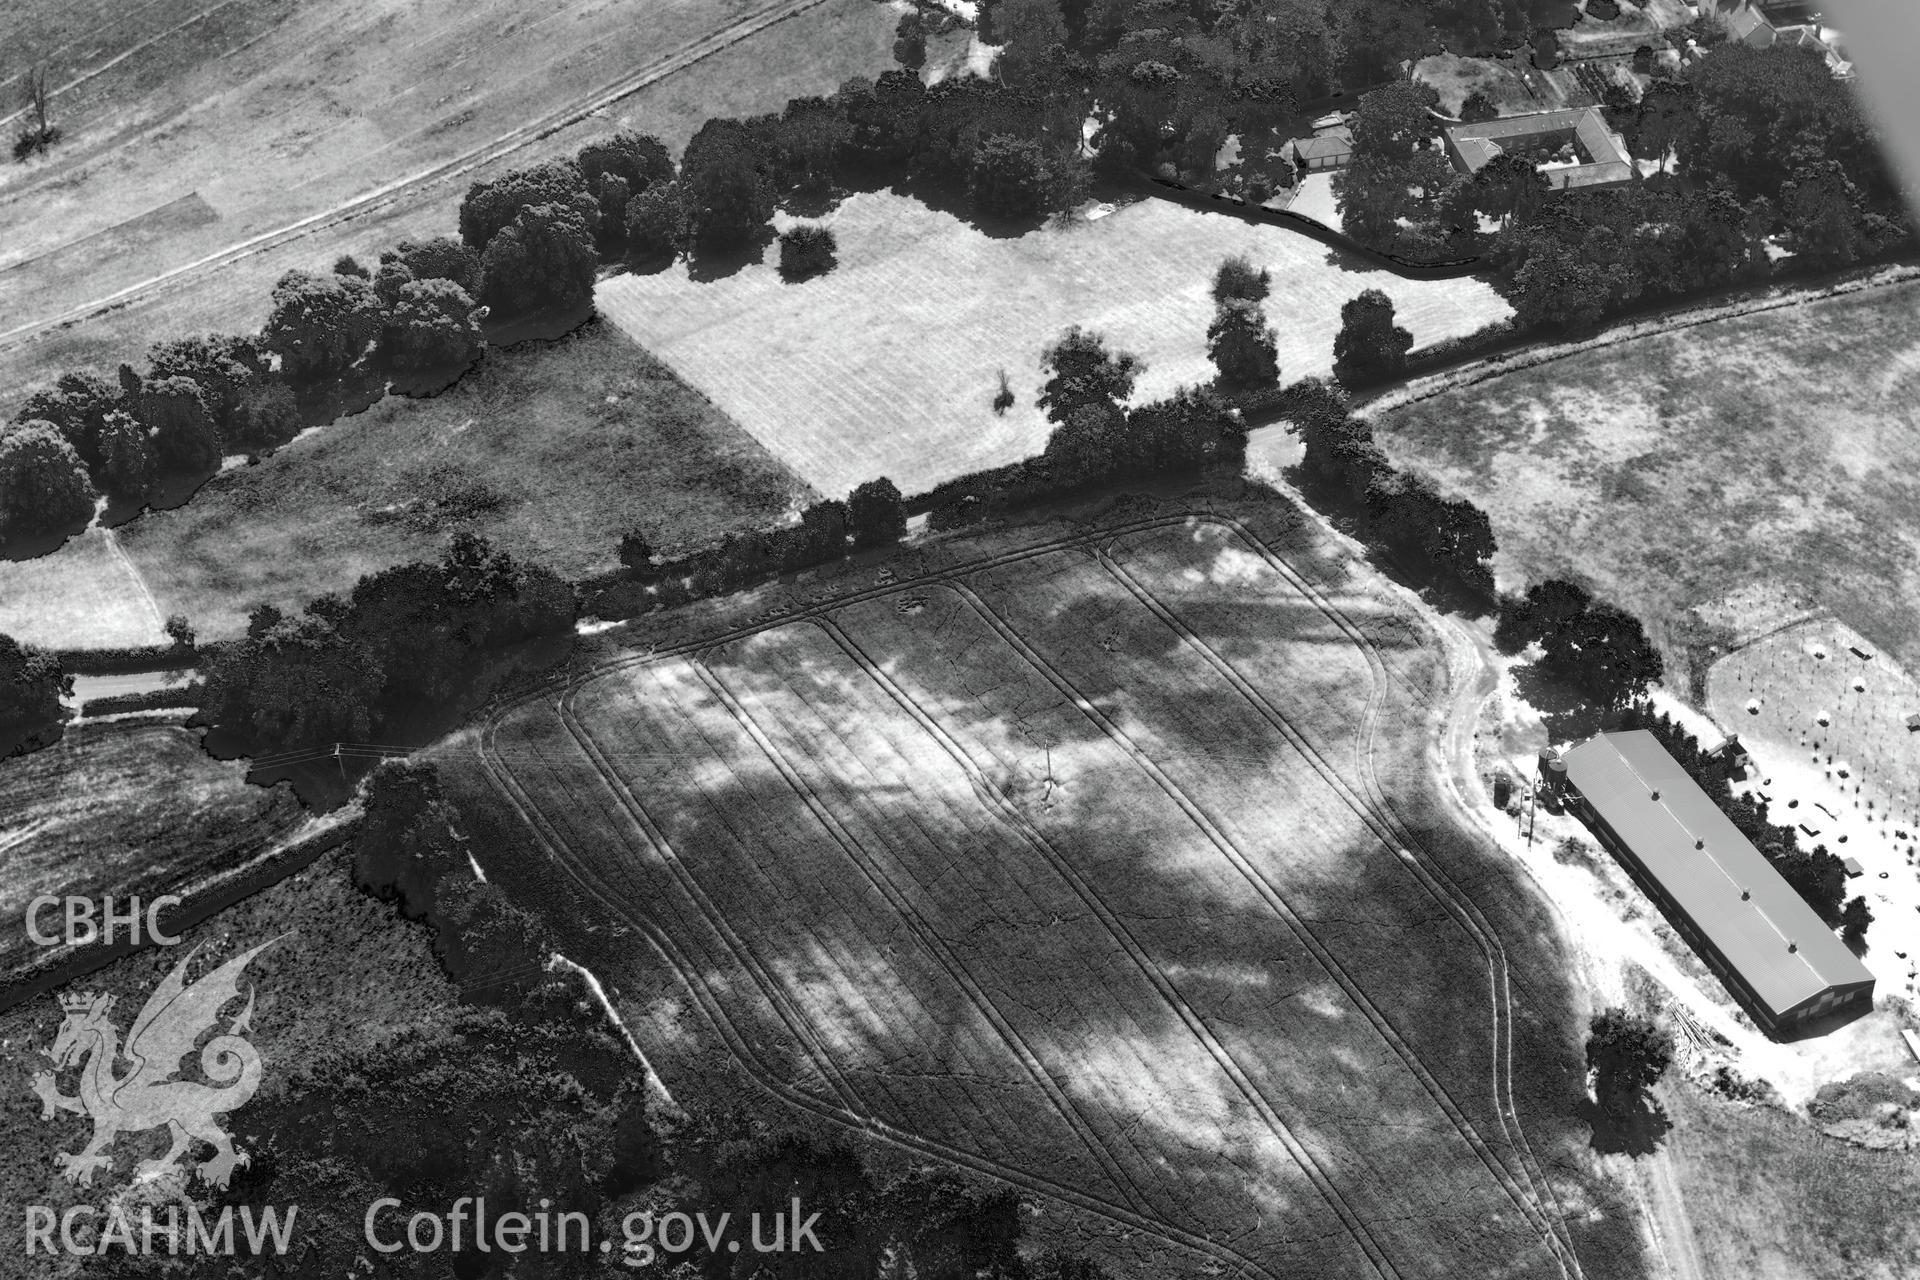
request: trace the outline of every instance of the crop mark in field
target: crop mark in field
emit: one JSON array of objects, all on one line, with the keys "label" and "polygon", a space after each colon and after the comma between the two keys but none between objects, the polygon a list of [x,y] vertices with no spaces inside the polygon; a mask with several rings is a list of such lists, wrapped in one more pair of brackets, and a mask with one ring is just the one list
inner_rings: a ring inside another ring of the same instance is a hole
[{"label": "crop mark in field", "polygon": [[[1296,726],[1215,649],[1102,548],[1094,553],[1104,569],[1231,685],[1239,696],[1274,728],[1383,845],[1390,850],[1481,951],[1493,976],[1493,953],[1461,903],[1432,875],[1424,860],[1410,851],[1414,842],[1392,814],[1373,774],[1371,754],[1383,683],[1369,645],[1345,615],[1337,618],[1331,601],[1307,597],[1366,654],[1372,676],[1356,748],[1358,769],[1370,794],[1361,797]],[[1580,1266],[1569,1243],[1560,1236],[1556,1218],[1538,1201],[1541,1191],[1524,1161],[1521,1168],[1527,1184],[1524,1189],[1475,1129],[1444,1086],[1421,1064],[1418,1055],[1392,1037],[1389,1041],[1523,1215],[1539,1231],[1567,1274],[1580,1275]],[[1506,1023],[1495,991],[1495,1080],[1501,1079],[1502,1032]],[[1496,1085],[1496,1114],[1505,1130],[1510,1106]],[[1385,1036],[1390,1025],[1382,1014],[1377,1023]],[[1288,579],[1297,591],[1304,585]]]},{"label": "crop mark in field", "polygon": [[[1374,688],[1363,713],[1363,729],[1354,742],[1356,769],[1372,807],[1398,838],[1399,850],[1412,859],[1416,872],[1425,873],[1421,881],[1480,948],[1489,968],[1490,994],[1495,1029],[1493,1075],[1497,1116],[1510,1145],[1519,1155],[1529,1185],[1554,1205],[1549,1221],[1576,1276],[1582,1273],[1559,1194],[1545,1174],[1521,1126],[1512,1093],[1512,1006],[1509,963],[1499,934],[1474,901],[1399,818],[1379,782],[1373,761],[1385,672],[1391,670],[1370,636],[1343,610],[1236,518],[1215,515],[1212,519],[1235,534],[1301,594],[1317,605],[1362,651],[1375,674]],[[1433,705],[1423,692],[1404,680],[1400,681],[1424,706]]]},{"label": "crop mark in field", "polygon": [[701,680],[771,764],[867,882],[882,895],[918,941],[931,953],[1050,1101],[1054,1109],[1116,1185],[1132,1193],[1134,1209],[1145,1209],[1148,1202],[1133,1180],[1019,1032],[1011,1025],[964,965],[888,873],[880,859],[865,848],[822,800],[811,784],[778,747],[724,683],[710,669],[697,667]]},{"label": "crop mark in field", "polygon": [[582,685],[568,691],[556,704],[560,718],[610,794],[633,825],[653,847],[683,891],[693,900],[728,949],[753,979],[759,990],[824,1080],[847,1110],[859,1111],[858,1098],[824,1046],[820,1044],[804,1014],[794,1006],[785,985],[772,976],[760,956],[715,907],[665,835],[601,751],[589,730],[579,721],[572,704]]},{"label": "crop mark in field", "polygon": [[[789,1085],[745,1043],[696,969],[680,958],[677,946],[600,884],[532,808],[498,751],[498,728],[508,713],[562,684],[579,684],[624,668],[678,657],[711,655],[719,646],[777,625],[805,619],[832,625],[828,615],[848,606],[939,583],[966,590],[957,580],[972,573],[1154,530],[1209,522],[1231,530],[1360,645],[1374,673],[1376,688],[1369,701],[1362,777],[1378,800],[1378,820],[1400,824],[1380,793],[1370,763],[1383,674],[1389,674],[1423,704],[1432,701],[1383,659],[1362,630],[1237,519],[1195,512],[1123,522],[1091,534],[1068,535],[899,583],[886,573],[877,586],[815,601],[770,623],[759,622],[684,644],[615,659],[580,677],[551,679],[497,708],[476,743],[484,774],[533,831],[547,852],[597,899],[631,923],[666,960],[735,1056],[762,1087],[798,1108],[866,1132],[902,1148],[932,1154],[1014,1185],[1049,1195],[1252,1272],[1270,1276],[1260,1264],[1222,1245],[1090,1194],[900,1129],[848,1109],[837,1108]],[[1470,928],[1498,971],[1494,982],[1497,1037],[1495,1072],[1501,1122],[1524,1159],[1530,1184],[1543,1185],[1558,1208],[1558,1196],[1537,1165],[1511,1102],[1510,992],[1504,951],[1493,929],[1468,897],[1443,895],[1473,922]],[[1548,1245],[1565,1273],[1582,1274],[1570,1242],[1550,1229]],[[982,775],[973,782],[991,809],[1008,803],[1003,793]],[[1140,749],[1123,735],[1115,742],[1131,755]],[[1453,885],[1443,868],[1430,868],[1443,885]],[[1061,692],[1088,711],[1068,685]],[[1565,1232],[1564,1213],[1548,1220]],[[1536,1204],[1527,1221],[1537,1223],[1542,1210]],[[1182,804],[1177,787],[1169,797]]]},{"label": "crop mark in field", "polygon": [[[936,1158],[1034,1194],[1049,1197],[1223,1265],[1230,1275],[1286,1280],[1235,1248],[1071,1186],[894,1126],[853,1107],[834,1103],[788,1083],[784,1072],[765,1062],[758,1044],[740,1033],[702,972],[669,936],[631,906],[576,856],[505,762],[498,745],[499,730],[509,714],[541,697],[536,689],[496,709],[475,739],[476,756],[488,783],[526,825],[543,851],[595,901],[642,937],[687,990],[706,1021],[753,1080],[776,1098],[797,1110],[916,1154]],[[607,666],[592,674],[605,675]]]},{"label": "crop mark in field", "polygon": [[1363,1221],[1227,1049],[1139,943],[1134,934],[1041,832],[988,780],[962,746],[912,696],[898,686],[830,616],[814,620],[868,676],[938,744],[968,778],[990,813],[1021,842],[1042,857],[1095,915],[1141,973],[1258,1114],[1351,1235],[1378,1273],[1388,1277],[1398,1274]]}]

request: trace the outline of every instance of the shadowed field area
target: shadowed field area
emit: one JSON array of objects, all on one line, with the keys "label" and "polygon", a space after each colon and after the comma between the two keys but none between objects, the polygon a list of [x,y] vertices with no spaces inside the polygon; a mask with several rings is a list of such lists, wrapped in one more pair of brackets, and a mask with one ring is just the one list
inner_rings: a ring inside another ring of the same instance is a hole
[{"label": "shadowed field area", "polygon": [[[535,874],[548,906],[597,933],[618,919],[616,973],[669,1086],[700,1098],[720,1087],[713,1056],[724,1053],[789,1107],[1003,1179],[1199,1264],[1260,1276],[1542,1276],[1639,1274],[1634,1246],[1586,1244],[1621,1226],[1568,1143],[1563,992],[1511,930],[1525,895],[1495,907],[1484,859],[1451,826],[1422,766],[1422,745],[1445,680],[1395,607],[1330,547],[1299,533],[1279,556],[1258,534],[1217,519],[1164,517],[898,584],[824,613],[711,645],[618,662],[502,714],[456,771],[463,808],[495,826],[480,855],[511,881]],[[1529,953],[1513,998],[1488,967],[1514,945]],[[535,873],[511,848],[532,838],[566,877]]]}]

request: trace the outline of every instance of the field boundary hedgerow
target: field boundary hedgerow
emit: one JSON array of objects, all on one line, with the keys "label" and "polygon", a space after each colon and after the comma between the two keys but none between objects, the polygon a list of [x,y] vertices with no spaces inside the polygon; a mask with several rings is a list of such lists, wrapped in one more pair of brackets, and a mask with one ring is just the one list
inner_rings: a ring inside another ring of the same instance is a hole
[{"label": "field boundary hedgerow", "polygon": [[[1099,546],[1130,534],[1200,521],[1220,524],[1245,541],[1295,589],[1327,615],[1361,649],[1374,676],[1361,738],[1356,744],[1356,762],[1362,766],[1364,795],[1335,782],[1336,794],[1412,869],[1423,888],[1441,905],[1487,960],[1494,1025],[1494,1085],[1496,1113],[1520,1168],[1517,1179],[1472,1128],[1457,1105],[1332,958],[1315,940],[1301,939],[1369,1017],[1378,1033],[1402,1056],[1531,1225],[1538,1230],[1565,1275],[1582,1275],[1567,1229],[1564,1210],[1521,1131],[1511,1095],[1511,994],[1504,948],[1475,904],[1455,897],[1459,887],[1419,848],[1382,797],[1371,767],[1373,742],[1386,675],[1394,674],[1364,632],[1346,614],[1298,575],[1239,521],[1207,512],[1190,512],[1126,522],[1096,531],[1079,533],[956,566],[922,577],[886,583],[797,609],[779,610],[756,616],[749,625],[653,651],[621,657],[567,677],[545,681],[491,710],[475,747],[485,776],[549,851],[585,889],[641,930],[674,968],[734,1052],[764,1086],[789,1101],[815,1111],[844,1112],[807,1095],[802,1103],[752,1054],[742,1053],[741,1041],[691,968],[675,960],[676,944],[613,900],[564,848],[565,842],[547,827],[498,751],[498,731],[505,717],[520,706],[547,695],[562,678],[568,686],[559,699],[570,733],[582,734],[571,706],[574,694],[587,683],[624,668],[688,656],[709,686],[719,683],[704,667],[704,657],[725,644],[763,630],[806,620],[818,626],[870,676],[876,666],[838,626],[831,615],[849,606],[934,582],[949,586],[970,603],[986,623],[1005,636],[1012,631],[959,580],[984,569],[1015,563],[1070,548],[1093,548],[1105,570],[1133,589],[1128,576]],[[1009,641],[1018,653],[1106,731],[1141,768],[1145,769],[1219,846],[1224,837],[1162,773],[1118,727],[1105,722],[1101,714],[1015,635]],[[1269,719],[1324,778],[1333,771],[1330,764],[1307,746],[1294,728],[1256,693],[1249,701]],[[825,1076],[833,1072],[815,1038],[793,1021],[797,1013],[771,992],[767,992],[782,1020]],[[1272,886],[1233,849],[1221,849],[1297,933],[1311,935],[1281,900],[1275,907]],[[917,1149],[927,1149],[926,1141],[855,1113],[828,1116],[838,1122]],[[1009,818],[1002,803],[988,805],[1020,838],[1053,863],[1059,860],[1017,814]],[[592,751],[595,768],[631,812],[637,805],[599,751]],[[924,727],[925,713],[883,673],[876,678],[882,690]],[[967,773],[977,792],[982,790],[976,769],[942,731],[934,731],[935,740]],[[789,783],[806,798],[807,791],[791,777],[791,764],[782,766],[775,747],[755,739]],[[1229,678],[1245,698],[1244,680],[1217,653],[1202,647],[1214,663],[1225,664]],[[1020,1186],[1029,1176],[995,1166],[990,1173]],[[1371,1249],[1367,1252],[1384,1274],[1391,1274],[1391,1266]],[[1091,891],[1071,873],[1067,880],[1083,898]],[[1047,1193],[1057,1195],[1066,1190],[1071,1203],[1085,1193],[1050,1186]],[[724,696],[735,718],[742,714],[722,685],[716,696]],[[650,837],[658,835],[650,821],[635,816]],[[1174,618],[1174,628],[1191,644],[1191,634]],[[1412,693],[1429,707],[1433,702],[1415,688]],[[1133,955],[1123,931],[1114,936]],[[1551,1212],[1542,1199],[1542,1187],[1554,1204]],[[838,1088],[843,1103],[852,1103],[851,1094]],[[767,981],[755,965],[756,982]],[[1174,617],[1162,604],[1156,611]],[[1098,1210],[1113,1216],[1110,1204]],[[961,1162],[979,1167],[971,1158]],[[989,786],[981,794],[993,795]]]},{"label": "field boundary hedgerow", "polygon": [[1418,403],[1515,373],[1642,339],[1920,280],[1920,265],[1881,265],[1864,274],[1853,273],[1842,280],[1804,287],[1776,283],[1730,302],[1694,303],[1648,318],[1628,320],[1587,339],[1553,343],[1528,342],[1523,335],[1516,335],[1519,350],[1475,357],[1396,387],[1385,387],[1368,398],[1363,394],[1354,399],[1354,416],[1379,417]]}]

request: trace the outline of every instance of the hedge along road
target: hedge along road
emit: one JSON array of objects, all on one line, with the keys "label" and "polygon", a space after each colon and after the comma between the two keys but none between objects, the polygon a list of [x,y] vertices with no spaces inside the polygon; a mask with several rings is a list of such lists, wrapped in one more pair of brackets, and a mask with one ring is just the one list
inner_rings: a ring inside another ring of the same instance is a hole
[{"label": "hedge along road", "polygon": [[[981,1160],[971,1154],[951,1151],[935,1136],[907,1132],[888,1120],[875,1120],[870,1102],[863,1104],[843,1063],[830,1051],[829,1040],[844,1037],[845,1028],[815,1025],[792,1001],[795,995],[786,983],[774,978],[767,959],[761,956],[742,939],[725,945],[730,950],[737,946],[750,971],[759,975],[752,985],[760,987],[769,1009],[778,1012],[787,1029],[779,1039],[790,1039],[813,1066],[801,1070],[799,1078],[816,1082],[802,1088],[792,1083],[794,1071],[760,1061],[762,1045],[748,1028],[736,1027],[716,995],[699,975],[707,968],[684,951],[683,941],[660,930],[647,915],[627,905],[631,898],[624,883],[632,871],[615,869],[614,865],[587,866],[575,855],[584,829],[577,829],[573,839],[565,829],[580,818],[576,809],[568,806],[564,814],[549,804],[542,805],[534,798],[534,791],[572,794],[571,769],[555,769],[558,761],[547,745],[557,748],[561,758],[570,753],[565,744],[569,736],[595,760],[595,770],[614,792],[627,798],[621,802],[632,820],[646,835],[632,834],[622,840],[640,839],[642,843],[630,846],[635,856],[666,858],[678,877],[691,878],[700,861],[690,864],[682,862],[677,854],[660,852],[672,849],[675,832],[663,829],[662,822],[684,832],[685,816],[670,812],[660,780],[632,776],[631,770],[657,767],[649,763],[660,753],[647,751],[645,743],[626,740],[618,718],[595,714],[593,706],[581,707],[578,714],[571,711],[574,698],[584,690],[578,683],[559,697],[565,732],[556,723],[552,735],[542,728],[532,740],[522,739],[523,746],[505,747],[500,738],[503,719],[519,710],[533,711],[534,701],[552,704],[553,693],[533,693],[505,708],[491,720],[480,741],[480,763],[486,776],[523,818],[552,856],[571,872],[585,890],[650,939],[673,970],[678,972],[696,1002],[721,1038],[764,1085],[796,1106],[871,1132],[914,1149],[941,1154],[978,1169]],[[926,746],[925,742],[917,745],[913,734],[897,726],[890,734],[882,722],[892,720],[882,702],[869,709],[873,714],[841,723],[837,726],[798,740],[803,744],[817,740],[825,744],[821,772],[799,777],[794,767],[794,735],[808,735],[807,724],[828,713],[829,702],[806,697],[804,685],[810,674],[834,666],[830,650],[821,650],[828,658],[800,668],[786,667],[788,675],[768,674],[758,663],[737,661],[733,650],[782,643],[777,633],[752,628],[732,633],[718,646],[712,641],[694,641],[663,654],[635,655],[598,666],[582,680],[603,683],[602,693],[595,695],[596,704],[607,708],[604,683],[610,674],[624,674],[645,684],[649,692],[641,705],[650,708],[649,713],[667,715],[670,719],[696,716],[704,723],[725,724],[711,714],[716,706],[724,708],[736,728],[725,732],[731,735],[737,731],[755,742],[763,764],[747,767],[762,776],[754,785],[767,784],[769,796],[789,787],[809,809],[820,808],[827,816],[819,820],[824,829],[835,832],[856,862],[866,866],[878,891],[891,900],[901,893],[896,884],[889,893],[890,875],[899,875],[900,859],[912,856],[899,843],[909,838],[901,833],[902,827],[883,816],[878,821],[870,811],[874,805],[883,804],[889,788],[883,784],[877,794],[870,787],[849,789],[848,778],[857,778],[870,759],[887,777],[885,760],[897,758],[900,751],[912,753]],[[1040,559],[1063,549],[1092,545],[1132,530],[1172,529],[1193,524],[1193,517],[1179,516],[1121,525],[1092,535],[1082,535],[1024,549],[944,573],[845,597],[823,606],[797,611],[780,620],[790,622],[799,618],[819,619],[835,643],[867,674],[866,682],[849,676],[850,685],[864,685],[869,681],[879,684],[883,692],[917,721],[931,715],[937,724],[942,696],[904,688],[899,681],[922,681],[932,665],[926,662],[907,662],[890,669],[893,674],[874,679],[880,664],[860,653],[860,645],[836,620],[823,617],[823,609],[843,609],[860,600],[867,601],[858,611],[870,620],[877,615],[883,623],[893,609],[925,608],[925,599],[913,593],[919,588],[960,589],[959,576],[971,576],[989,565],[1038,567]],[[1552,1189],[1544,1186],[1539,1167],[1524,1146],[1525,1140],[1517,1135],[1517,1118],[1510,1115],[1511,1105],[1496,1081],[1493,1111],[1497,1128],[1508,1128],[1510,1118],[1514,1123],[1508,1132],[1504,1153],[1494,1152],[1469,1137],[1469,1143],[1479,1149],[1486,1168],[1514,1199],[1514,1203],[1538,1241],[1545,1243],[1558,1268],[1568,1274],[1579,1274],[1579,1264],[1572,1254],[1557,1205],[1550,1208]],[[1151,1201],[1151,1188],[1142,1188],[1130,1178],[1107,1163],[1107,1176],[1092,1176],[1085,1191],[1057,1185],[1035,1186],[1035,1176],[997,1162],[988,1162],[995,1166],[984,1170],[1012,1182],[1048,1192],[1136,1226],[1142,1209],[1152,1210],[1152,1204],[1142,1204],[1138,1197],[1146,1190]],[[1474,913],[1468,904],[1458,903],[1440,878],[1416,876],[1439,901],[1454,900],[1454,910],[1448,912],[1486,956],[1488,952],[1488,937],[1473,927]],[[1382,1274],[1398,1274],[1403,1266],[1418,1271],[1423,1264],[1412,1260],[1406,1251],[1408,1238],[1404,1234],[1392,1252],[1398,1255],[1398,1264],[1378,1251],[1379,1243],[1370,1248],[1366,1243],[1366,1230],[1358,1236],[1363,1250]],[[1133,600],[1118,592],[1111,584],[1104,592],[1129,620],[1129,626],[1144,626],[1146,631],[1158,634],[1161,628],[1147,611],[1140,610]],[[1496,1049],[1492,1065],[1496,1075],[1509,1068],[1506,1055],[1498,1045],[1504,1038],[1497,1033],[1505,998],[1504,970],[1496,974],[1489,970],[1494,980],[1491,992],[1496,1002]],[[1320,1087],[1304,1079],[1297,1086],[1284,1083],[1290,1079],[1301,1079],[1302,1074],[1272,1076],[1269,1062],[1248,1068],[1266,1076],[1266,1090]],[[1330,814],[1347,805],[1362,822],[1371,821],[1365,816],[1374,809],[1371,797],[1348,791],[1344,800],[1336,800]],[[980,738],[970,731],[966,736],[975,739],[972,745],[947,738],[944,731],[933,735],[955,761],[981,748]],[[1125,922],[1116,936],[1123,937],[1139,930],[1163,927],[1152,922],[1152,913],[1124,912]],[[1044,850],[1052,840],[1076,838],[1054,826],[1052,836],[1037,835],[1029,825],[1021,832],[1029,844]],[[1127,744],[1111,734],[1122,731],[1115,726],[1107,732],[1095,732],[1094,741],[1110,739],[1107,746],[1099,749],[1110,755],[1117,749],[1127,755]],[[711,907],[704,907],[697,913],[711,920],[711,927],[725,933],[731,929],[732,916],[728,913],[710,914]],[[967,854],[955,863],[951,875],[966,878],[979,872],[973,869],[977,860]],[[1403,1223],[1383,1224],[1376,1219],[1372,1231],[1411,1232],[1418,1238],[1420,1226]],[[1338,1213],[1342,1195],[1339,1185],[1322,1183],[1322,1194],[1329,1196],[1329,1202]],[[1091,1153],[1099,1164],[1101,1149],[1114,1150],[1104,1142],[1095,1141],[1080,1147],[1082,1160]],[[793,714],[770,717],[756,712],[759,707],[772,704],[793,707]],[[1071,704],[1077,704],[1090,715],[1095,715],[1085,697],[1074,695],[1060,712],[1072,720]],[[1097,582],[1103,566],[1122,587],[1126,584],[1112,564],[1090,564]],[[1474,1123],[1455,1110],[1453,1124],[1459,1126],[1461,1136],[1471,1135]],[[1268,705],[1262,713],[1276,717],[1267,721],[1285,736],[1284,717]],[[997,770],[983,762],[972,770],[962,766],[963,773],[994,777]],[[1241,1020],[1228,1019],[1220,1024],[1223,1034],[1241,1035]],[[1076,1108],[1058,1106],[1059,1098],[1051,1112],[1072,1124]],[[1154,963],[1136,948],[1126,948],[1138,964],[1150,969]],[[1307,1158],[1313,1165],[1328,1157],[1326,1147],[1314,1141],[1315,1154]],[[1005,1007],[1016,1017],[1029,1006],[1029,1001],[1016,1000]],[[1197,782],[1191,774],[1181,782],[1166,781],[1173,789],[1169,795]],[[1053,669],[1063,680],[1069,677],[1051,666],[1058,654],[1051,658],[1038,659],[1041,665],[1033,670]],[[1243,825],[1238,835],[1223,831],[1216,834],[1230,844],[1246,837]],[[1395,1033],[1390,1025],[1376,1021],[1372,1024],[1392,1043]],[[946,930],[945,937],[970,939],[972,931],[955,928]],[[854,743],[874,733],[882,736],[863,749],[854,750]],[[1369,745],[1364,758],[1370,764],[1372,725],[1378,720],[1376,715],[1367,717]],[[1156,1235],[1168,1237],[1163,1217],[1154,1212]],[[1056,920],[1076,914],[1084,922],[1088,911],[1084,907],[1074,912],[1058,911]],[[755,751],[742,746],[732,758],[751,760]],[[753,824],[758,818],[731,816],[720,821],[727,826],[738,820]],[[979,614],[980,622],[967,624],[972,630],[992,623],[988,614]],[[1272,1131],[1284,1141],[1284,1123],[1274,1118]],[[1399,858],[1420,860],[1418,852],[1402,849]],[[1002,646],[986,645],[1000,650],[1000,656],[1012,661],[1012,651]],[[958,802],[953,811],[969,808],[963,795],[955,792]],[[1392,847],[1400,843],[1390,831],[1381,837]],[[1375,668],[1375,681],[1389,677],[1384,666]],[[1253,1063],[1259,1060],[1232,1053],[1230,1060]],[[717,850],[701,849],[702,859],[721,856]],[[686,887],[689,892],[704,894],[696,879]],[[744,806],[729,806],[729,815],[747,814]],[[729,892],[724,881],[714,881],[714,892]],[[1232,682],[1231,663],[1217,669]],[[1435,1115],[1438,1127],[1434,1132],[1445,1132],[1450,1126]],[[963,646],[956,658],[973,652],[978,646]],[[1310,1124],[1321,1113],[1310,1110],[1303,1115]],[[920,936],[928,926],[924,922],[910,931]],[[1217,1260],[1228,1261],[1216,1249],[1207,1249]],[[1477,1102],[1473,1107],[1483,1118],[1482,1123],[1488,1115]],[[1004,990],[1001,980],[987,984],[997,991]],[[701,949],[720,944],[710,940],[697,944]],[[978,777],[971,786],[975,795],[981,794]],[[1103,1193],[1092,1192],[1091,1187],[1102,1185],[1110,1189]],[[643,809],[636,796],[647,795],[648,803]],[[1253,1085],[1257,1097],[1265,1098],[1267,1092]],[[877,774],[869,782],[885,783],[885,777]],[[751,687],[753,698],[742,697],[742,690]],[[656,851],[650,856],[641,852],[650,845]],[[1353,642],[1351,634],[1341,641],[1343,647]],[[1509,1221],[1508,1230],[1518,1229],[1518,1221]],[[1257,699],[1248,705],[1260,710],[1262,703]],[[1336,737],[1344,736],[1344,731],[1337,727],[1332,731]],[[1087,1204],[1087,1194],[1093,1194],[1097,1203]],[[1413,1060],[1414,1075],[1424,1074]],[[881,598],[896,595],[902,598],[896,602]],[[1444,1099],[1445,1091],[1440,1088],[1435,1100]],[[983,895],[969,894],[965,900],[971,901]],[[1193,1245],[1190,1236],[1177,1242]],[[1204,657],[1207,651],[1196,647],[1196,654]],[[981,854],[983,859],[991,854],[991,846]],[[545,713],[534,712],[536,718],[545,720]],[[1192,983],[1192,974],[1178,981]],[[1365,666],[1373,667],[1374,661],[1370,655]],[[1369,784],[1369,791],[1376,793],[1377,784]],[[1277,572],[1277,566],[1269,565],[1268,573]],[[1451,1110],[1450,1104],[1442,1100],[1442,1108]],[[1029,654],[1025,661],[1034,662],[1036,656]],[[1073,679],[1084,682],[1085,672]],[[919,774],[919,770],[910,770],[907,777]],[[1499,944],[1495,938],[1490,945],[1496,950]],[[1005,591],[993,592],[1005,600]],[[990,800],[994,788],[988,787],[987,796]],[[593,859],[596,864],[605,864],[605,859]],[[1364,1024],[1355,1022],[1354,1029],[1362,1029]],[[1378,705],[1377,693],[1369,700]],[[914,707],[929,709],[916,714]],[[1185,1216],[1175,1211],[1176,1221]],[[966,617],[964,608],[956,618]],[[1369,647],[1362,636],[1362,649]],[[649,669],[659,674],[643,675]],[[792,1063],[789,1068],[799,1068],[800,1063]],[[1436,1082],[1430,1082],[1430,1088],[1439,1088]],[[1309,1179],[1319,1183],[1309,1170]],[[655,708],[655,699],[660,700],[660,708]],[[1044,1029],[1039,1035],[1043,1041],[1046,1036]],[[1411,1216],[1418,1217],[1418,1212],[1410,1210]],[[817,643],[807,642],[817,651]],[[615,680],[615,687],[626,682]],[[927,643],[940,644],[937,638]],[[1023,825],[1015,820],[1016,830]],[[950,679],[942,673],[938,679]],[[1095,906],[1094,915],[1102,914]],[[989,681],[988,688],[998,688]],[[1044,642],[1050,648],[1054,641]],[[1185,766],[1172,766],[1184,771]],[[1469,1166],[1478,1163],[1469,1159]],[[808,756],[810,766],[814,757]],[[1083,845],[1082,856],[1087,856]]]},{"label": "hedge along road", "polygon": [[0,353],[14,351],[48,335],[131,304],[158,297],[238,261],[419,197],[579,122],[662,79],[674,75],[776,23],[822,4],[825,0],[782,0],[756,9],[715,32],[467,152],[343,202],[321,212],[248,239],[106,295],[0,331]]}]

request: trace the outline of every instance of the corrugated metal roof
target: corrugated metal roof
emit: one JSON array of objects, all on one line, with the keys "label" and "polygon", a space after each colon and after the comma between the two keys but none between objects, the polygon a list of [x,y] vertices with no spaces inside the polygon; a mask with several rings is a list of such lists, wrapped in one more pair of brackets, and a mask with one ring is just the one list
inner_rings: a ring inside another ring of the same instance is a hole
[{"label": "corrugated metal roof", "polygon": [[1621,839],[1771,1012],[1779,1015],[1832,987],[1872,981],[1870,973],[1646,729],[1598,734],[1565,754],[1570,783]]}]

